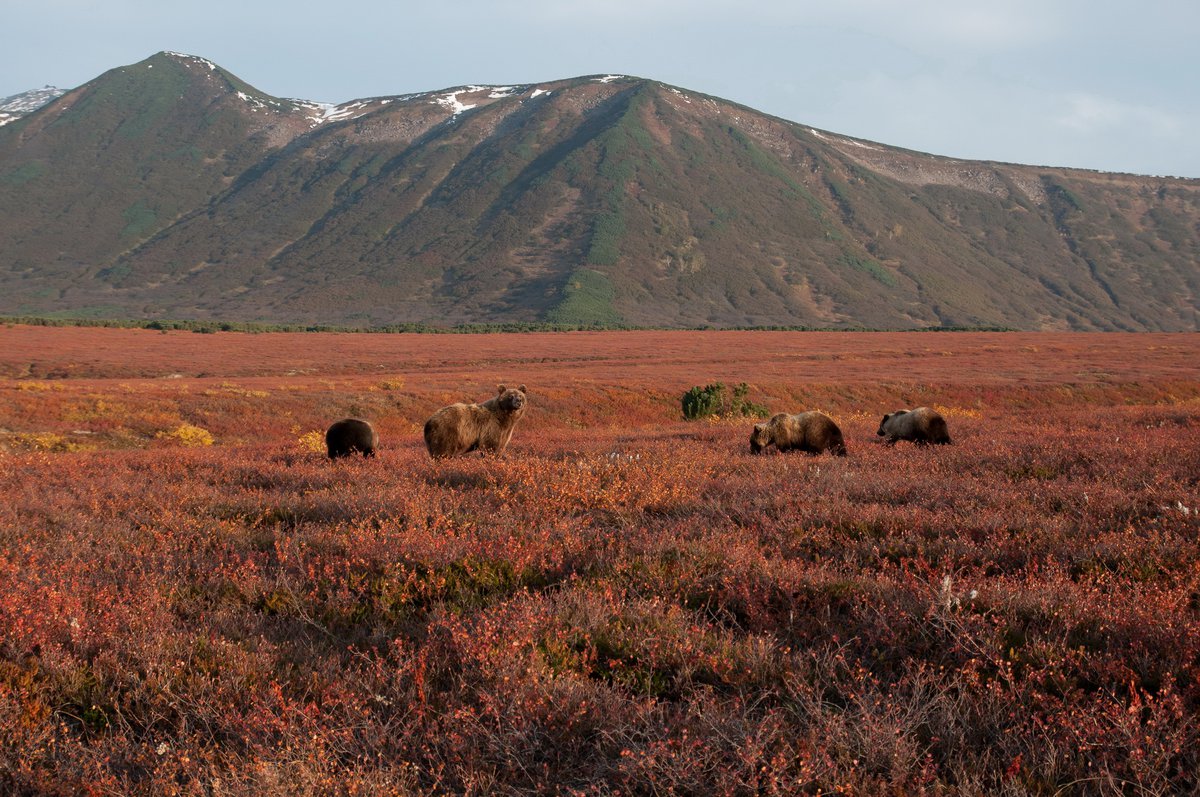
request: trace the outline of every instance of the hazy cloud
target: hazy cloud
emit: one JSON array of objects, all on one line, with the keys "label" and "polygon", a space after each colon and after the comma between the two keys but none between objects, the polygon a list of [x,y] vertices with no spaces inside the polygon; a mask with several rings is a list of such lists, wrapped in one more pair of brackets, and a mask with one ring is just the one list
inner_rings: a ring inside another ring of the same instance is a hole
[{"label": "hazy cloud", "polygon": [[1063,113],[1055,119],[1057,124],[1075,132],[1090,134],[1102,133],[1115,128],[1134,127],[1143,129],[1155,135],[1167,137],[1179,135],[1184,127],[1182,121],[1170,113],[1154,108],[1126,103],[1107,97],[1078,93],[1065,96]]},{"label": "hazy cloud", "polygon": [[719,26],[784,25],[802,28],[841,27],[870,32],[918,47],[943,46],[996,49],[1040,43],[1056,35],[1063,23],[1060,3],[1008,0],[1002,3],[973,0],[910,0],[901,4],[891,0],[842,0],[838,2],[748,2],[736,0],[613,0],[565,3],[552,0],[508,0],[498,3],[475,2],[470,4],[485,15],[488,8],[504,7],[506,14],[523,14],[532,19],[553,20],[557,24],[580,25],[617,23],[629,32],[645,22],[692,27]]},{"label": "hazy cloud", "polygon": [[851,2],[832,4],[822,13],[839,22],[876,33],[921,50],[949,48],[977,52],[982,48],[991,51],[1028,46],[1046,41],[1057,35],[1061,21],[1052,3],[1007,1],[1003,3],[944,0],[911,0],[902,4],[885,0],[855,0]]}]

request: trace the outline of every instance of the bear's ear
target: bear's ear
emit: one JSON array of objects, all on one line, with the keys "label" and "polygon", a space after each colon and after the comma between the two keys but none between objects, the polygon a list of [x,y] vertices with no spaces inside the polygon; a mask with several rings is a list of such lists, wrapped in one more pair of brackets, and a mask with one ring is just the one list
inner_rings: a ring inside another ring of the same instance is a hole
[{"label": "bear's ear", "polygon": [[762,432],[765,428],[765,423],[759,423],[754,425],[754,430],[757,432]]},{"label": "bear's ear", "polygon": [[889,414],[884,415],[881,421],[881,424],[886,422],[891,416],[890,412]]},{"label": "bear's ear", "polygon": [[498,385],[498,394],[502,394],[504,393],[506,389],[505,385],[501,384],[502,385]]},{"label": "bear's ear", "polygon": [[525,384],[521,384],[518,389],[520,392],[525,393],[527,389]]}]

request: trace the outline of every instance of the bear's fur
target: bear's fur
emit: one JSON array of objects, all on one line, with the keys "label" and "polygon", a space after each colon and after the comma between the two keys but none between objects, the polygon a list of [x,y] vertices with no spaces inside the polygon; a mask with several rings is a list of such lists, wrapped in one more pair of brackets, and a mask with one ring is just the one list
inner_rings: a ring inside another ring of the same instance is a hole
[{"label": "bear's fur", "polygon": [[838,456],[846,456],[846,449],[842,433],[832,418],[819,411],[809,411],[792,415],[784,413],[777,414],[764,423],[755,424],[750,440],[750,449],[753,454],[761,453],[766,447],[773,444],[781,452],[796,449],[814,455],[827,451]]},{"label": "bear's fur", "polygon": [[374,457],[378,443],[378,437],[372,425],[367,421],[355,418],[346,418],[333,423],[326,432],[325,439],[329,458],[334,459],[360,452],[364,457]]},{"label": "bear's fur", "polygon": [[500,453],[506,449],[516,424],[524,414],[527,399],[525,384],[513,390],[500,385],[496,396],[480,404],[455,403],[439,410],[430,417],[424,426],[424,437],[430,455],[436,458],[454,456],[478,450]]},{"label": "bear's fur", "polygon": [[919,445],[936,444],[940,445],[952,443],[945,420],[936,410],[928,407],[920,407],[910,410],[902,410],[884,415],[876,435],[886,437],[885,445],[893,445],[899,440],[907,440]]}]

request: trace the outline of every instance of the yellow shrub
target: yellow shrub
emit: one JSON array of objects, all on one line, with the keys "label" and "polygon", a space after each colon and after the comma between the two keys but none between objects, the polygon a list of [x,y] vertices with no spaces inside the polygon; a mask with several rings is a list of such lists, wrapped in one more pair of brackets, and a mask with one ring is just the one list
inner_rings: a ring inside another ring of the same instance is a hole
[{"label": "yellow shrub", "polygon": [[325,452],[325,444],[324,433],[317,430],[313,430],[297,437],[297,445],[304,451],[320,453]]},{"label": "yellow shrub", "polygon": [[976,409],[961,407],[953,407],[936,404],[932,407],[945,417],[949,418],[954,417],[963,417],[975,419],[982,419],[982,412]]},{"label": "yellow shrub", "polygon": [[207,396],[228,395],[232,395],[250,398],[265,398],[270,396],[269,392],[262,390],[243,388],[235,384],[227,382],[222,382],[219,389],[207,389],[203,391],[203,395]]},{"label": "yellow shrub", "polygon": [[125,405],[92,396],[82,402],[77,402],[70,405],[62,412],[64,420],[77,423],[112,418],[124,418],[131,414],[129,409]]},{"label": "yellow shrub", "polygon": [[26,450],[52,452],[67,452],[79,450],[81,447],[63,435],[50,432],[33,432],[29,433],[14,434],[10,438],[15,447]]},{"label": "yellow shrub", "polygon": [[169,431],[161,431],[157,433],[156,438],[173,439],[186,447],[207,446],[213,445],[214,439],[210,432],[200,427],[188,423],[184,423]]}]

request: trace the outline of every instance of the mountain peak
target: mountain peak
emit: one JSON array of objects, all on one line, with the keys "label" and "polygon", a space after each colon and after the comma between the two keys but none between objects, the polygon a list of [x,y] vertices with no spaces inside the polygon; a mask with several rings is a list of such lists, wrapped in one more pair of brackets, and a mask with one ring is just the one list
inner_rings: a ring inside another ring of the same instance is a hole
[{"label": "mountain peak", "polygon": [[188,65],[197,65],[215,72],[219,69],[216,64],[202,57],[174,51],[165,50],[157,53],[148,60],[152,60],[158,58],[169,58]]},{"label": "mountain peak", "polygon": [[823,131],[711,96],[635,76],[600,74],[529,84],[476,84],[333,104],[272,97],[204,58],[165,51],[132,66],[111,70],[0,133],[0,313],[197,318],[358,325],[536,322],[653,326],[778,326],[900,328],[982,326],[1034,329],[1198,329],[1200,182],[947,159]]}]

